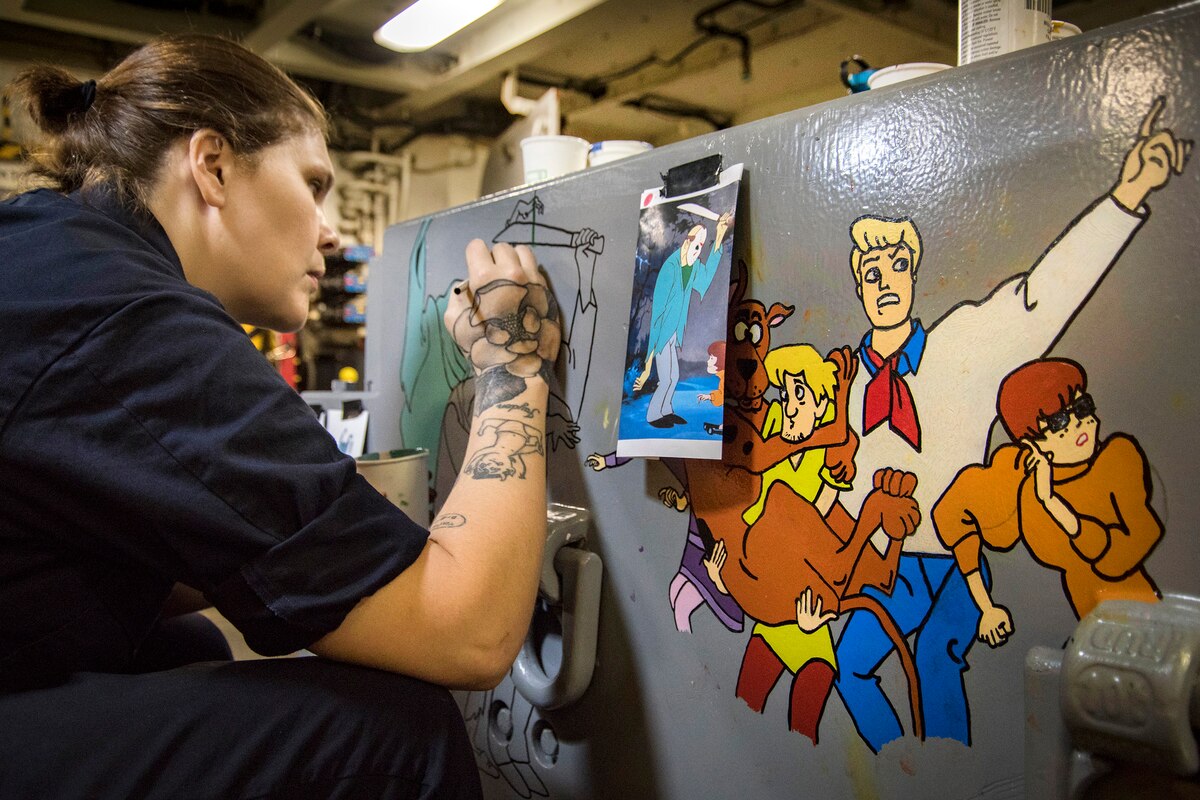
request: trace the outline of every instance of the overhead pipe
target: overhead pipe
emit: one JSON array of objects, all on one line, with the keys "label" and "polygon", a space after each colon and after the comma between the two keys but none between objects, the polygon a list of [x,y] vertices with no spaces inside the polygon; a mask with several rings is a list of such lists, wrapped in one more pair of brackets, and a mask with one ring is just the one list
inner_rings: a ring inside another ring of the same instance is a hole
[{"label": "overhead pipe", "polygon": [[518,77],[516,71],[509,71],[505,76],[502,83],[500,98],[503,105],[511,114],[518,116],[528,116],[536,110],[537,100],[521,97],[518,93]]}]

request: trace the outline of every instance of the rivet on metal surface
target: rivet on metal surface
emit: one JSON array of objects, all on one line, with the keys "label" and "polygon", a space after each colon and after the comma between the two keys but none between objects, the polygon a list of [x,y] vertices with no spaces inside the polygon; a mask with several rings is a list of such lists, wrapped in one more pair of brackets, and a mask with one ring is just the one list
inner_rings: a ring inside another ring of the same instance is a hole
[{"label": "rivet on metal surface", "polygon": [[502,744],[507,744],[512,740],[513,732],[512,713],[508,706],[500,701],[495,701],[491,707],[489,715],[489,732]]},{"label": "rivet on metal surface", "polygon": [[534,725],[532,738],[534,755],[539,763],[547,767],[553,766],[557,761],[560,747],[558,738],[549,723],[543,719],[539,719]]}]

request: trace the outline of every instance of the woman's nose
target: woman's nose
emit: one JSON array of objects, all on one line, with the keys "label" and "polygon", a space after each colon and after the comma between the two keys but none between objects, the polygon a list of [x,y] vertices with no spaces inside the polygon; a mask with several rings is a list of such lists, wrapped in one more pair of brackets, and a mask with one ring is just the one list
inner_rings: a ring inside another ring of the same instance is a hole
[{"label": "woman's nose", "polygon": [[338,234],[329,223],[323,211],[320,216],[320,231],[317,249],[323,254],[328,255],[335,253],[339,249],[340,243],[340,238]]}]

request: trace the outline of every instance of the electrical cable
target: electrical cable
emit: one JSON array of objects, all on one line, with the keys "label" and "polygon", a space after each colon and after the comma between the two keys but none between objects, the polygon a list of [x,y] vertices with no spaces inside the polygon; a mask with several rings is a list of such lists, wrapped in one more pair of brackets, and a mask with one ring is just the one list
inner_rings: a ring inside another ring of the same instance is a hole
[{"label": "electrical cable", "polygon": [[[697,46],[717,38],[732,38],[739,43],[742,55],[743,77],[748,78],[750,74],[750,42],[746,31],[763,23],[789,8],[802,5],[804,0],[778,0],[772,3],[765,0],[723,0],[698,12],[693,19],[693,26],[703,33],[670,58],[662,59],[657,54],[653,54],[633,64],[610,73],[586,80],[606,84],[614,80],[627,77],[654,65],[668,67],[677,65]],[[741,29],[725,28],[717,23],[715,16],[726,8],[742,4],[764,9],[767,13],[755,19]]]},{"label": "electrical cable", "polygon": [[710,125],[716,130],[723,130],[730,127],[732,120],[728,115],[719,115],[703,107],[689,105],[655,95],[644,95],[646,96],[625,101],[622,105],[647,111],[675,117],[700,119]]}]

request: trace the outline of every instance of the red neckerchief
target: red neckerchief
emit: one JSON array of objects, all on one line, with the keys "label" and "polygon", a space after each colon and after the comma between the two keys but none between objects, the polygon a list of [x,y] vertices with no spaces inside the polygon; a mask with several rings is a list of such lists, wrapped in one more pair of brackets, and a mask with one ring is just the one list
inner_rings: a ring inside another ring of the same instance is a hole
[{"label": "red neckerchief", "polygon": [[897,371],[896,366],[900,353],[895,353],[886,360],[864,343],[861,350],[876,370],[866,386],[863,409],[863,430],[865,435],[887,420],[892,431],[909,443],[916,451],[920,452],[920,426],[911,392],[904,379]]}]

